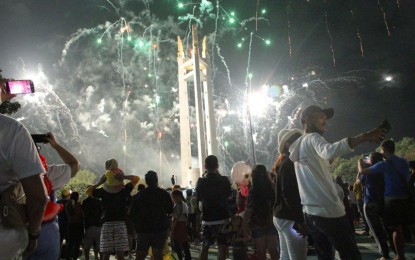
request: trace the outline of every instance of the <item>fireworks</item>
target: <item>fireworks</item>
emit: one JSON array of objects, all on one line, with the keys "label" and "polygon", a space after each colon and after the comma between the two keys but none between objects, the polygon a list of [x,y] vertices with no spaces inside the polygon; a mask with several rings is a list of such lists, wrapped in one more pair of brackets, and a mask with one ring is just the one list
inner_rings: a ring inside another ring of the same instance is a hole
[{"label": "fireworks", "polygon": [[[58,68],[63,76],[52,85],[44,78],[37,84],[44,93],[43,100],[36,99],[34,103],[42,104],[45,113],[51,113],[47,125],[64,135],[71,136],[77,146],[94,161],[100,159],[106,151],[101,151],[104,144],[110,143],[112,148],[108,153],[118,154],[128,170],[137,168],[136,157],[142,157],[146,163],[143,167],[150,168],[154,165],[160,166],[160,160],[169,165],[162,172],[170,171],[176,167],[171,161],[178,158],[164,155],[177,154],[179,126],[177,96],[176,37],[181,36],[187,56],[192,52],[189,40],[191,24],[197,24],[201,35],[207,36],[215,94],[222,98],[215,98],[221,149],[227,165],[235,161],[248,159],[250,155],[248,142],[237,136],[250,135],[254,137],[258,160],[268,160],[274,156],[269,150],[275,143],[276,132],[283,127],[298,124],[298,114],[305,105],[313,103],[322,104],[328,100],[331,83],[358,79],[351,77],[327,77],[314,67],[304,70],[302,55],[308,47],[307,36],[314,33],[325,36],[316,44],[325,48],[310,51],[331,58],[332,67],[341,67],[343,59],[339,35],[343,33],[336,22],[331,2],[286,1],[283,6],[268,6],[261,0],[249,1],[250,9],[241,4],[232,6],[231,1],[172,1],[165,1],[159,4],[170,5],[167,16],[161,18],[157,16],[158,7],[154,1],[142,1],[139,8],[128,7],[129,0],[107,1],[103,5],[110,15],[101,24],[76,30],[63,46]],[[354,33],[349,39],[355,41],[350,51],[362,57],[370,54],[370,46],[361,12],[357,4],[344,12],[347,18],[353,21],[348,29]],[[314,5],[318,7],[318,12],[309,15],[310,23],[318,21],[310,32],[299,31],[301,16]],[[390,6],[384,6],[382,0],[378,0],[374,5],[376,12],[380,9],[387,34],[391,34],[388,22]],[[252,118],[252,133],[248,133],[246,109],[249,104]],[[295,63],[301,63],[302,69],[293,69]],[[384,79],[392,83],[395,79],[390,76]],[[48,104],[46,97],[54,100],[53,105]],[[156,153],[156,162],[148,159]],[[44,131],[48,127],[41,127],[38,131]],[[317,63],[306,60],[304,64]],[[260,63],[267,59],[273,62]],[[400,2],[396,0],[396,6],[400,7]],[[267,85],[266,91],[260,86]],[[191,116],[196,112],[191,108]]]}]

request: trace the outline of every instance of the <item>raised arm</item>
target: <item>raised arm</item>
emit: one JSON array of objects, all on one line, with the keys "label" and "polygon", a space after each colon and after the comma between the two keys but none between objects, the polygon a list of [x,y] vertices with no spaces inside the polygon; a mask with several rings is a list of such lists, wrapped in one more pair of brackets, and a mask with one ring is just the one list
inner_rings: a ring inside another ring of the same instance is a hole
[{"label": "raised arm", "polygon": [[47,132],[47,139],[50,144],[57,152],[61,158],[64,162],[64,163],[69,165],[71,169],[71,177],[74,177],[76,174],[80,169],[80,164],[78,160],[68,151],[59,144],[56,140],[54,136],[51,132]]}]

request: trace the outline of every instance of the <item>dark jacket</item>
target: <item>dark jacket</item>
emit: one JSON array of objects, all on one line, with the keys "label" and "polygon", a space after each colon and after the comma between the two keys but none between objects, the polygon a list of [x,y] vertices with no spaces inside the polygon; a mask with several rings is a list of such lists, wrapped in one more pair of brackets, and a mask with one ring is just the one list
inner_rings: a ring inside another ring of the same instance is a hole
[{"label": "dark jacket", "polygon": [[158,233],[162,232],[167,231],[170,226],[170,216],[173,211],[173,203],[171,198],[168,192],[160,188],[156,187],[148,187],[133,196],[132,201],[130,215],[135,228],[137,233]]},{"label": "dark jacket", "polygon": [[304,222],[304,218],[302,210],[301,200],[300,198],[297,180],[295,173],[294,163],[287,157],[283,161],[278,170],[275,187],[275,197],[274,212],[274,216],[278,218],[290,220],[300,223]]},{"label": "dark jacket", "polygon": [[196,186],[196,192],[198,201],[202,201],[202,221],[214,221],[226,219],[230,217],[230,212],[228,204],[228,198],[232,193],[231,185],[228,178],[217,173],[209,173],[204,177],[199,179]]}]

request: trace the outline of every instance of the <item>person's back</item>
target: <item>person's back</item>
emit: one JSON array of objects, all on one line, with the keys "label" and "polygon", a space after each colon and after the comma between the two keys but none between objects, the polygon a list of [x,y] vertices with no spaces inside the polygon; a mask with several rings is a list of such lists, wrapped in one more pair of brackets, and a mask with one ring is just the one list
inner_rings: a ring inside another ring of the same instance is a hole
[{"label": "person's back", "polygon": [[199,178],[199,179],[196,185],[196,190],[197,198],[202,204],[202,236],[203,244],[199,259],[203,260],[207,259],[210,246],[214,244],[217,239],[218,247],[218,259],[225,259],[228,249],[227,244],[228,242],[225,235],[220,232],[221,228],[229,219],[230,213],[228,201],[228,197],[232,194],[232,190],[230,182],[228,178],[220,175],[218,171],[219,165],[217,157],[213,155],[209,155],[205,160],[206,177]]},{"label": "person's back", "polygon": [[152,171],[148,171],[145,176],[145,180],[148,186],[148,187],[134,195],[132,199],[130,214],[133,223],[137,234],[136,255],[136,260],[144,260],[148,253],[149,248],[151,247],[154,259],[158,260],[163,258],[163,251],[168,235],[168,230],[170,225],[169,218],[173,211],[173,202],[168,192],[158,187],[158,177],[156,172]]},{"label": "person's back", "polygon": [[231,194],[231,186],[229,181],[227,177],[222,176],[218,173],[209,173],[203,178],[199,178],[196,189],[198,200],[202,202],[202,221],[214,221],[226,219],[230,217],[230,214],[228,206],[228,198]]},{"label": "person's back", "polygon": [[85,230],[92,226],[100,227],[101,225],[102,208],[102,204],[100,200],[89,196],[82,202],[82,208],[84,215]]},{"label": "person's back", "polygon": [[137,233],[152,233],[166,231],[169,227],[169,219],[168,215],[172,214],[172,204],[170,196],[168,192],[158,187],[148,187],[133,196],[132,201],[131,214]]}]

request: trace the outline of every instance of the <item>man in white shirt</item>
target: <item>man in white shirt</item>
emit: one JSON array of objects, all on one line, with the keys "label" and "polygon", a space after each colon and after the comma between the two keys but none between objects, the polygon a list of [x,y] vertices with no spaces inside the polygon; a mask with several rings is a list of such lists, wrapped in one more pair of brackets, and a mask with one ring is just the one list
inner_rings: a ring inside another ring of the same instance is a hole
[{"label": "man in white shirt", "polygon": [[305,213],[305,219],[311,235],[313,237],[319,259],[334,259],[334,248],[339,252],[341,259],[361,259],[361,255],[357,247],[352,228],[346,216],[345,209],[341,199],[339,198],[333,178],[329,168],[329,162],[340,156],[352,152],[354,147],[365,142],[379,142],[383,140],[385,133],[384,129],[378,128],[351,138],[345,138],[333,144],[328,143],[322,136],[326,129],[327,124],[326,120],[330,118],[334,115],[333,109],[322,109],[316,106],[310,106],[305,109],[301,116],[301,122],[303,125],[305,134],[296,141],[290,148],[290,158],[295,164],[295,168],[303,210]]},{"label": "man in white shirt", "polygon": [[[37,239],[39,235],[42,217],[44,212],[47,199],[46,198],[45,189],[40,175],[46,171],[43,168],[35,146],[27,129],[19,122],[12,118],[0,114],[0,194],[4,193],[7,189],[20,182],[23,188],[26,199],[26,206],[29,220],[28,225],[29,242],[26,230],[20,229],[6,229],[0,219],[0,250],[2,259],[13,259],[21,257],[23,250],[26,256],[30,254],[37,248]],[[2,87],[1,96],[1,102],[11,99],[14,95],[6,95]]]}]

